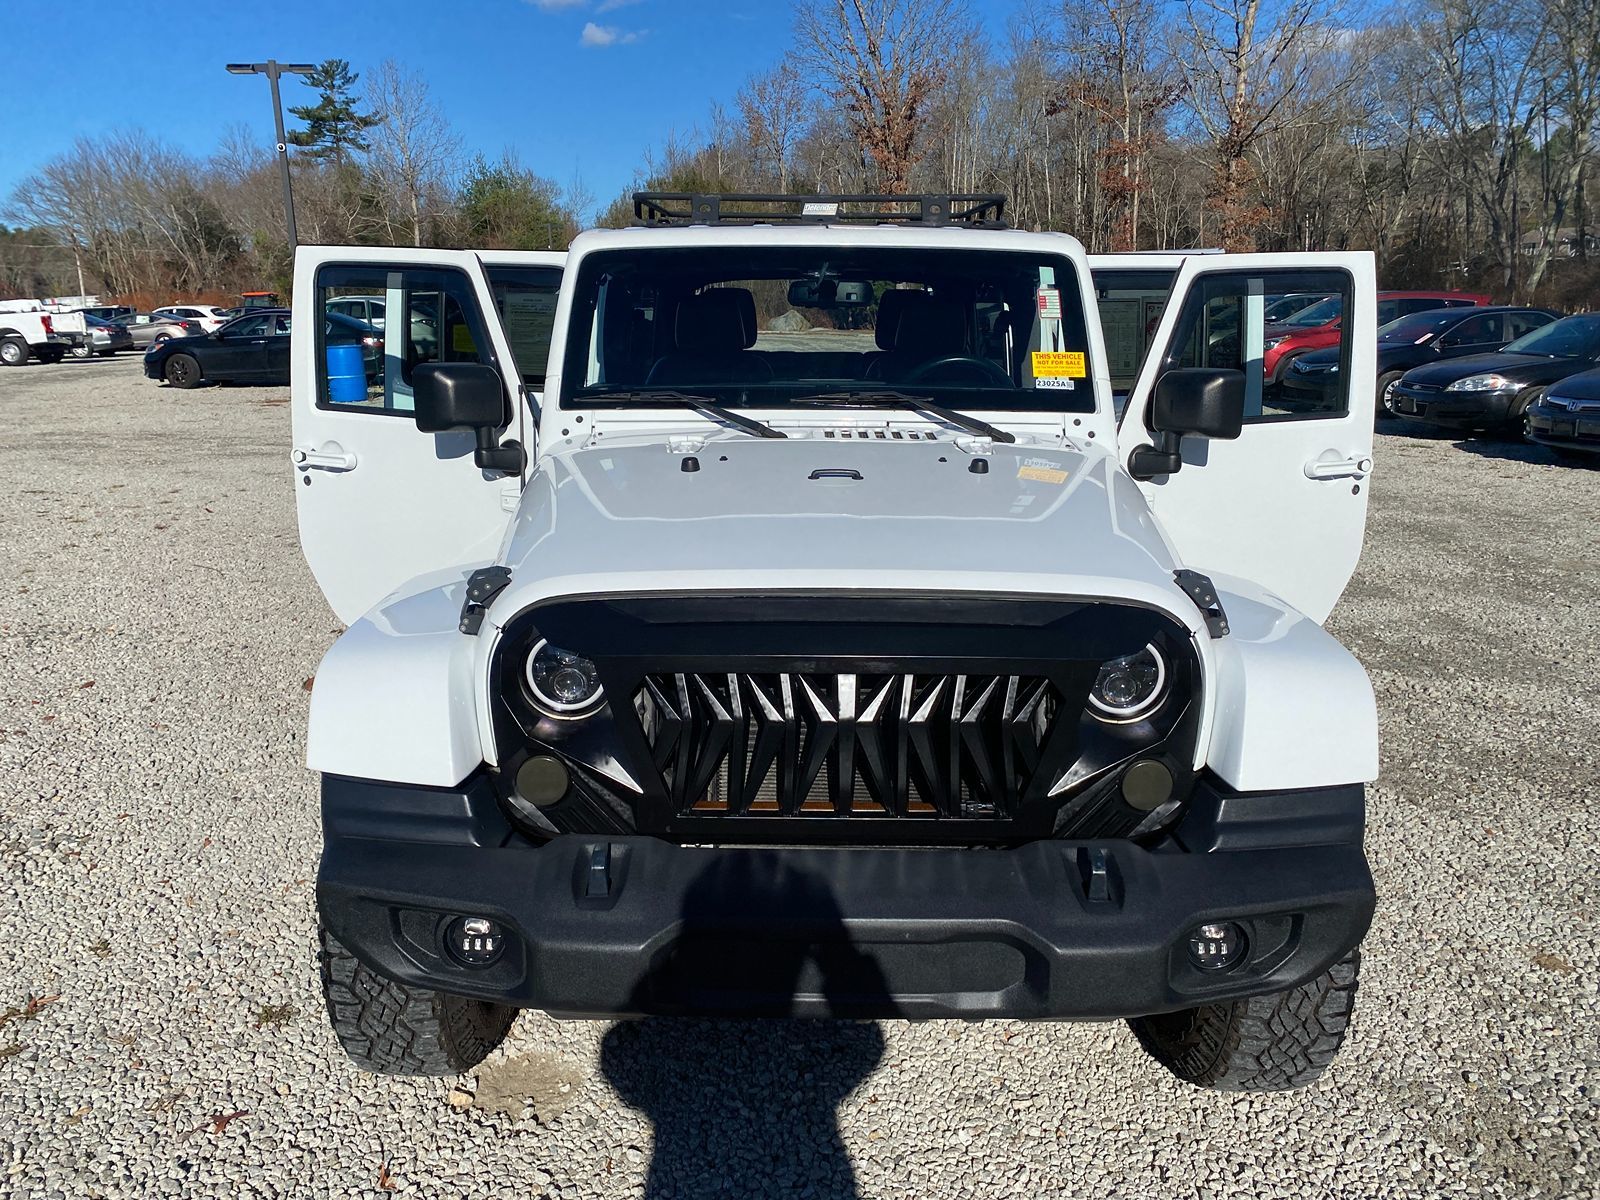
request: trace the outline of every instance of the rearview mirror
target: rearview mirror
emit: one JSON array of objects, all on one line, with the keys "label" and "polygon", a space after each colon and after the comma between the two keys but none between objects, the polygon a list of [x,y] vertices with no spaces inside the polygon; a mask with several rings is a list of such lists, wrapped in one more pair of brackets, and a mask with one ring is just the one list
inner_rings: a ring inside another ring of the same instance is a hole
[{"label": "rearview mirror", "polygon": [[1136,447],[1130,454],[1127,467],[1134,478],[1144,480],[1178,471],[1182,465],[1180,442],[1185,435],[1224,440],[1236,439],[1241,433],[1244,413],[1245,379],[1243,371],[1217,368],[1174,368],[1163,374],[1156,384],[1150,403],[1149,423],[1154,435],[1154,445]]},{"label": "rearview mirror", "polygon": [[415,423],[420,431],[430,433],[471,430],[476,436],[475,464],[483,469],[518,474],[526,463],[525,450],[515,442],[497,445],[496,432],[506,421],[505,391],[499,372],[487,364],[464,362],[431,362],[418,364],[411,372]]},{"label": "rearview mirror", "polygon": [[791,307],[831,308],[852,307],[863,307],[871,304],[872,294],[870,285],[865,282],[805,279],[791,282],[788,291],[788,302]]}]

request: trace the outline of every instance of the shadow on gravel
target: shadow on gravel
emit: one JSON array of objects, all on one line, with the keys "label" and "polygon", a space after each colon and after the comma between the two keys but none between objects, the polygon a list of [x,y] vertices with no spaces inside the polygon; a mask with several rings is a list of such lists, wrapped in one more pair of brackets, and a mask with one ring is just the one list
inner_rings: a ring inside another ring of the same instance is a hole
[{"label": "shadow on gravel", "polygon": [[[656,1016],[616,1024],[603,1038],[602,1072],[625,1101],[644,1112],[654,1124],[654,1150],[644,1194],[647,1200],[712,1197],[747,1199],[789,1193],[824,1200],[859,1200],[860,1194],[836,1118],[837,1105],[881,1062],[886,1042],[876,1023],[818,1019],[705,1020]],[[825,997],[831,1011],[888,1007],[888,990],[874,961],[852,948],[832,895],[821,879],[793,869],[772,871],[766,878],[729,879],[728,873],[763,869],[760,858],[751,855],[739,865],[710,868],[696,880],[684,902],[680,938],[635,991],[634,1011],[785,1011],[794,997]],[[779,944],[762,937],[753,916],[781,908],[811,913],[804,941]],[[749,924],[748,954],[728,941],[729,918]],[[720,898],[741,891],[752,900],[742,913],[730,914]]]},{"label": "shadow on gravel", "polygon": [[[1486,436],[1456,441],[1456,449],[1485,458],[1513,461],[1537,465],[1582,466],[1581,459],[1565,460],[1549,447],[1516,439],[1509,435],[1498,437]],[[1599,462],[1600,456],[1595,456]]]}]

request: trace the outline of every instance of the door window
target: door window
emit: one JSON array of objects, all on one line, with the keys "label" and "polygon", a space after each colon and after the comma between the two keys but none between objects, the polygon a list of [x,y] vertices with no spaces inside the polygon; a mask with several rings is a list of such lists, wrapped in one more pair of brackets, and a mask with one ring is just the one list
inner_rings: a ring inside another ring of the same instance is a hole
[{"label": "door window", "polygon": [[1449,332],[1441,343],[1447,347],[1483,346],[1500,346],[1510,339],[1504,332],[1504,318],[1500,313],[1482,315],[1463,321]]},{"label": "door window", "polygon": [[560,268],[488,266],[487,273],[508,342],[524,385],[531,392],[543,391],[552,336],[555,311],[562,273]]},{"label": "door window", "polygon": [[226,329],[226,336],[233,338],[245,338],[265,336],[268,332],[269,318],[265,316],[257,316],[237,320]]},{"label": "door window", "polygon": [[1306,361],[1297,358],[1275,383],[1265,380],[1263,368],[1266,296],[1292,290],[1318,292],[1337,298],[1341,312],[1347,312],[1352,286],[1350,278],[1340,272],[1229,273],[1207,274],[1188,290],[1162,369],[1185,367],[1224,368],[1243,372],[1246,381],[1245,410],[1247,423],[1344,416],[1348,407],[1347,378],[1349,355],[1348,322],[1341,321],[1336,344]]},{"label": "door window", "polygon": [[[475,294],[467,276],[457,270],[436,268],[386,268],[380,265],[323,266],[317,274],[317,293],[323,316],[318,350],[318,406],[409,417],[413,410],[412,372],[420,363],[447,361],[494,363]],[[409,320],[387,320],[383,329],[349,314],[346,304],[382,304],[382,311],[409,314]]]},{"label": "door window", "polygon": [[[1143,270],[1101,269],[1093,272],[1114,400],[1120,415],[1148,352],[1167,300],[1176,272],[1171,270]],[[1308,297],[1300,307],[1307,307],[1317,297]]]},{"label": "door window", "polygon": [[1520,312],[1507,314],[1508,339],[1515,339],[1544,326],[1554,319],[1550,314],[1539,312]]}]

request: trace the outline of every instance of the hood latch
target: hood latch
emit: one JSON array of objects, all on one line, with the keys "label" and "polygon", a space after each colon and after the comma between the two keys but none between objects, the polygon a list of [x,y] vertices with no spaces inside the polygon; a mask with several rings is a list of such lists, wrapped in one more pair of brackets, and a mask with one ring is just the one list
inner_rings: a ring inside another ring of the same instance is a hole
[{"label": "hood latch", "polygon": [[495,597],[510,583],[512,576],[510,568],[503,566],[490,566],[475,570],[468,577],[465,597],[458,625],[460,632],[469,636],[476,636],[489,606]]},{"label": "hood latch", "polygon": [[1174,571],[1175,582],[1190,598],[1203,615],[1210,635],[1214,640],[1229,634],[1229,623],[1213,583],[1207,575],[1186,569]]}]

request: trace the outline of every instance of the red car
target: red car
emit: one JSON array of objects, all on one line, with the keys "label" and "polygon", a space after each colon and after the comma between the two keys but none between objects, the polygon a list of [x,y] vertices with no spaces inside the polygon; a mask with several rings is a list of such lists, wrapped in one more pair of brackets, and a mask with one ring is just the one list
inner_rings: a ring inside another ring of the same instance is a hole
[{"label": "red car", "polygon": [[[1278,383],[1292,360],[1305,352],[1338,344],[1343,297],[1331,295],[1266,328],[1263,373],[1267,383]],[[1377,296],[1377,323],[1380,328],[1399,317],[1433,309],[1491,304],[1491,297],[1481,294],[1439,291],[1378,291]]]}]

